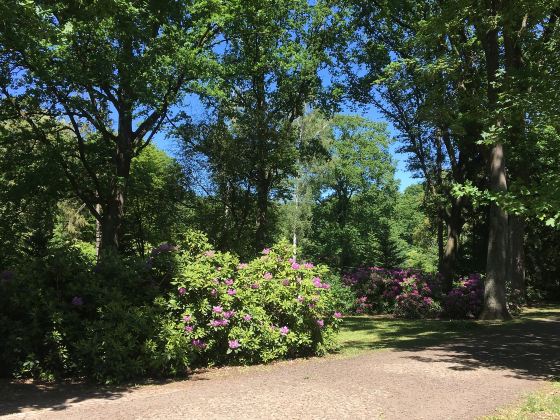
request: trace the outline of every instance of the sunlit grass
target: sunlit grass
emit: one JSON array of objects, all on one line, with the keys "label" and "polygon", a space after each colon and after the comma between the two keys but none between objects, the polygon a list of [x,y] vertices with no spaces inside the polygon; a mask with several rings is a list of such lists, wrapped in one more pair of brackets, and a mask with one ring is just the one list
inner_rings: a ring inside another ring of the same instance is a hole
[{"label": "sunlit grass", "polygon": [[376,350],[386,348],[400,348],[410,346],[418,346],[433,345],[460,337],[468,336],[495,331],[505,331],[510,327],[530,320],[560,318],[560,305],[549,305],[536,308],[526,308],[522,314],[507,322],[491,322],[460,320],[405,320],[395,319],[389,316],[351,316],[345,317],[338,337],[341,355],[351,355],[370,350]]},{"label": "sunlit grass", "polygon": [[520,404],[501,410],[495,415],[484,418],[487,420],[507,420],[544,419],[560,419],[560,382],[554,382],[541,390],[531,394]]}]

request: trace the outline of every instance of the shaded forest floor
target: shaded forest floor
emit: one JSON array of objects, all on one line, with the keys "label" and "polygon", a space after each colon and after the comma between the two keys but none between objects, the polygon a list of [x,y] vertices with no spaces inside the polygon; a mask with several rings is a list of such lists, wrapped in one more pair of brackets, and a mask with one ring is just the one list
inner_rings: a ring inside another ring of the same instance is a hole
[{"label": "shaded forest floor", "polygon": [[301,418],[470,419],[493,414],[497,408],[513,405],[528,398],[521,407],[525,407],[541,395],[551,379],[560,378],[560,307],[549,306],[526,310],[523,315],[511,322],[499,323],[460,321],[406,321],[380,317],[347,317],[340,335],[341,350],[330,357],[281,362],[266,366],[220,368],[194,374],[189,380],[134,386],[103,388],[78,384],[44,385],[33,383],[3,383],[0,387],[0,413],[9,417],[74,418],[283,418]]}]

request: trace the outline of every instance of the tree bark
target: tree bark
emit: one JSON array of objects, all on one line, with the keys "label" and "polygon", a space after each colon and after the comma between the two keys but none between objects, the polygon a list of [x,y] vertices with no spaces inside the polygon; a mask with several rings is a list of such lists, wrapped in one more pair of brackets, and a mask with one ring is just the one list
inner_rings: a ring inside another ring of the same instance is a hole
[{"label": "tree bark", "polygon": [[453,198],[451,208],[447,218],[447,239],[442,259],[441,272],[444,283],[442,286],[443,292],[447,292],[451,290],[457,269],[457,263],[459,248],[459,242],[464,222],[461,216],[462,205],[461,200],[457,198]]},{"label": "tree bark", "polygon": [[[493,320],[510,319],[506,298],[506,288],[508,236],[508,214],[493,201],[490,207],[485,289],[484,290],[484,306],[480,319]],[[499,61],[498,27],[493,27],[486,30],[484,41],[484,50],[486,62],[488,107],[491,112],[496,112],[498,93],[496,85]],[[489,183],[490,191],[494,193],[502,193],[507,192],[507,186],[504,150],[502,142],[496,139],[490,151],[489,158]],[[496,1],[488,0],[488,6],[493,17],[498,17]],[[501,117],[496,116],[494,123],[498,129],[502,126]]]},{"label": "tree bark", "polygon": [[519,216],[509,215],[508,225],[509,229],[509,237],[508,274],[507,276],[510,282],[511,288],[514,293],[516,298],[522,301],[526,301],[525,270],[525,254],[524,249],[525,221]]}]

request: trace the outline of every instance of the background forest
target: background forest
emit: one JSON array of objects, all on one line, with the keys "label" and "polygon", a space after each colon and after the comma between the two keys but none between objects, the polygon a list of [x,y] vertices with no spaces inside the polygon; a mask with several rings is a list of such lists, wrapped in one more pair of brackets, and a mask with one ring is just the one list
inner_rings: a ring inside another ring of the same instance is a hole
[{"label": "background forest", "polygon": [[[72,375],[110,381],[146,374],[179,374],[188,366],[234,362],[246,363],[327,351],[342,311],[393,311],[398,316],[442,316],[508,319],[524,303],[560,299],[560,170],[559,3],[542,0],[367,1],[247,0],[143,1],[7,1],[0,4],[0,336],[1,374],[49,378]],[[404,159],[415,183],[401,189],[396,171],[397,159]],[[250,319],[275,326],[270,332],[249,327]],[[294,298],[281,287],[291,288],[303,310],[291,308]]]}]

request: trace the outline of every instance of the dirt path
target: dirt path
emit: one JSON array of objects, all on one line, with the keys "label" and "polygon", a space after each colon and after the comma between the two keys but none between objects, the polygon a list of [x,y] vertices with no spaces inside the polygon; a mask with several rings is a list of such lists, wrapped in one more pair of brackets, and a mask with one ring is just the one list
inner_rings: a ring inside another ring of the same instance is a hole
[{"label": "dirt path", "polygon": [[197,375],[186,381],[103,392],[87,390],[78,386],[70,386],[49,390],[15,388],[0,389],[0,414],[8,414],[6,418],[87,419],[305,419],[472,419],[492,412],[497,408],[511,403],[543,385],[546,379],[560,376],[560,319],[530,321],[512,327],[500,334],[490,333],[457,339],[450,343],[426,348],[411,348],[369,352],[349,358],[335,357],[284,362],[269,366],[221,369]]}]

